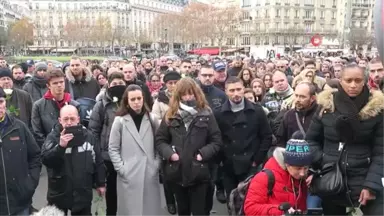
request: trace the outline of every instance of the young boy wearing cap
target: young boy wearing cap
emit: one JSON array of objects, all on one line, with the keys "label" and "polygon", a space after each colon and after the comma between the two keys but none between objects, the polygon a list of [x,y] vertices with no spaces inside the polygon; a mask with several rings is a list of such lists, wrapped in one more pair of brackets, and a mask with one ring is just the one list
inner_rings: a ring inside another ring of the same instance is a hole
[{"label": "young boy wearing cap", "polygon": [[244,204],[244,209],[245,215],[282,215],[285,213],[282,209],[282,204],[287,204],[291,207],[288,211],[288,213],[292,213],[296,210],[303,212],[306,211],[307,189],[306,179],[310,164],[312,163],[312,157],[308,143],[305,140],[291,139],[287,142],[286,148],[276,148],[273,154],[273,157],[268,160],[264,167],[272,172],[275,180],[271,195],[268,195],[268,184],[269,178],[266,172],[260,172],[251,181]]}]

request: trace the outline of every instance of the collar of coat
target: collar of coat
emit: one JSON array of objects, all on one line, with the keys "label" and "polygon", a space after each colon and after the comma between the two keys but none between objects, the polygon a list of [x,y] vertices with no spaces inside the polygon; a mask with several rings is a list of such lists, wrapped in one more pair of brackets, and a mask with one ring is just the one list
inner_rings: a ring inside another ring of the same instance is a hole
[{"label": "collar of coat", "polygon": [[[361,120],[366,120],[370,118],[374,117],[381,113],[384,109],[384,94],[380,91],[371,91],[371,94],[368,103],[360,110],[359,115]],[[325,112],[329,112],[333,113],[335,109],[334,100],[334,95],[333,93],[339,91],[336,89],[332,89],[330,90],[325,90],[318,95],[317,98],[317,103],[322,106],[321,110],[320,115]]]},{"label": "collar of coat", "polygon": [[[248,100],[244,98],[244,109],[243,109],[244,111],[248,110],[252,110],[255,111],[255,107],[254,107],[255,105],[251,102]],[[226,112],[232,112],[230,102],[228,98],[224,103],[221,108],[221,111]]]},{"label": "collar of coat", "polygon": [[[88,68],[84,67],[83,70],[83,78],[82,78],[85,82],[89,82],[92,78],[92,73]],[[70,83],[75,83],[75,78],[70,70],[69,66],[68,68],[66,68],[65,74],[68,81],[72,82]]]},{"label": "collar of coat", "polygon": [[286,165],[284,161],[284,155],[283,155],[285,151],[285,148],[280,147],[276,147],[274,151],[273,152],[273,156],[277,162],[280,167],[284,170],[288,169],[287,168]]}]

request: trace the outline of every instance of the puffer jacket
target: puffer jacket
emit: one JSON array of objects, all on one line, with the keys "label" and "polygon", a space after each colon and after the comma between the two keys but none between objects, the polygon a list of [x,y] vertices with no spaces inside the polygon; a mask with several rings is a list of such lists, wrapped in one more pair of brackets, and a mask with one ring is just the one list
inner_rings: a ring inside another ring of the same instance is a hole
[{"label": "puffer jacket", "polygon": [[93,109],[88,126],[89,129],[95,137],[99,139],[102,155],[104,160],[111,161],[108,153],[108,148],[109,138],[113,122],[115,117],[115,113],[117,109],[117,103],[112,101],[112,100],[106,91],[102,98],[96,104]]},{"label": "puffer jacket", "polygon": [[[31,122],[34,135],[37,143],[40,147],[44,143],[45,139],[51,131],[53,127],[58,121],[59,114],[60,111],[55,101],[46,99],[42,98],[33,104],[32,111]],[[73,100],[71,100],[69,104],[74,106],[79,109],[79,103]]]},{"label": "puffer jacket", "polygon": [[78,211],[91,205],[92,201],[92,189],[95,182],[96,187],[101,187],[105,186],[105,173],[104,164],[101,156],[100,147],[93,135],[84,128],[83,131],[85,138],[84,144],[80,146],[70,148],[64,148],[59,145],[61,132],[63,129],[60,124],[56,124],[54,128],[47,138],[42,147],[42,158],[43,164],[47,167],[48,177],[48,186],[47,199],[49,204],[53,204],[62,209],[70,209],[73,211]]},{"label": "puffer jacket", "polygon": [[[177,115],[168,122],[163,118],[163,119],[155,137],[155,146],[160,155],[165,159],[164,178],[170,181],[183,186],[189,186],[211,181],[210,165],[213,161],[214,157],[218,154],[222,145],[221,138],[221,134],[215,118],[210,109],[204,109],[198,113],[189,126],[188,130],[186,130],[185,125],[179,115]],[[170,161],[170,157],[175,153],[179,154],[180,160],[175,162]],[[196,158],[197,154],[201,154],[203,161],[197,161]]]},{"label": "puffer jacket", "polygon": [[1,133],[0,150],[0,215],[13,215],[29,207],[32,201],[32,197],[39,182],[41,167],[41,162],[40,149],[34,139],[32,134],[24,123],[12,116],[6,116],[6,129]]},{"label": "puffer jacket", "polygon": [[152,108],[152,114],[159,120],[160,120],[164,117],[166,113],[169,108],[168,103],[169,105],[169,100],[170,100],[168,96],[166,95],[165,91],[160,91],[158,97],[155,101]]},{"label": "puffer jacket", "polygon": [[307,190],[305,179],[299,180],[292,178],[286,169],[283,156],[284,148],[276,148],[273,153],[273,157],[268,160],[263,168],[271,170],[275,178],[275,183],[273,188],[271,197],[267,196],[268,190],[268,175],[264,172],[259,172],[252,180],[249,186],[244,204],[244,209],[245,215],[278,215],[276,216],[284,215],[283,211],[279,210],[279,205],[287,202],[296,210],[306,211]]},{"label": "puffer jacket", "polygon": [[[380,91],[372,91],[368,103],[359,111],[359,117],[361,124],[361,128],[358,134],[355,134],[355,141],[345,144],[344,151],[342,156],[340,165],[343,172],[347,179],[347,184],[350,190],[350,195],[347,195],[346,191],[334,197],[327,197],[326,199],[335,203],[341,206],[351,206],[347,196],[351,197],[353,204],[357,206],[360,194],[363,188],[369,189],[373,192],[382,196],[383,190],[382,179],[384,175],[383,158],[384,153],[383,148],[383,124],[384,94]],[[312,122],[307,132],[306,137],[314,157],[314,166],[319,168],[328,163],[337,162],[339,155],[339,145],[341,138],[335,128],[336,119],[342,114],[337,109],[337,102],[334,101],[334,96],[338,90],[326,90],[318,95],[317,100],[320,107],[312,119]]]}]

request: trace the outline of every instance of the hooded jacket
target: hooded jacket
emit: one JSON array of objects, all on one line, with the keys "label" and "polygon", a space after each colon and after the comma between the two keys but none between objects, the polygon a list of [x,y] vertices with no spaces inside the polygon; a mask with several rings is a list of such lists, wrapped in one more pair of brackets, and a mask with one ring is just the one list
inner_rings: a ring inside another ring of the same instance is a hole
[{"label": "hooded jacket", "polygon": [[273,153],[273,157],[268,160],[263,168],[271,170],[274,175],[275,179],[272,196],[268,197],[267,195],[268,185],[268,175],[264,172],[260,172],[251,180],[244,203],[244,209],[245,215],[275,215],[277,216],[284,215],[284,212],[279,209],[280,204],[287,202],[296,210],[306,211],[307,190],[305,179],[299,180],[292,178],[288,172],[285,164],[283,154],[285,150],[284,148],[276,148]]},{"label": "hooded jacket", "polygon": [[99,139],[102,155],[104,160],[110,161],[110,158],[108,152],[110,132],[111,132],[112,125],[114,121],[116,111],[118,106],[118,102],[113,102],[112,98],[109,96],[107,91],[106,91],[94,107],[91,114],[90,119],[88,126],[89,129],[95,137]]},{"label": "hooded jacket", "polygon": [[[83,68],[83,75],[81,79],[82,80],[76,80],[69,68],[66,68],[65,74],[66,76],[66,82],[65,91],[71,94],[72,100],[76,100],[80,98],[89,98],[95,100],[96,100],[96,96],[99,94],[100,88],[99,84],[97,82],[93,77],[91,71],[87,68]],[[71,90],[72,87],[72,92]]]},{"label": "hooded jacket", "polygon": [[[345,149],[340,162],[341,169],[347,178],[347,183],[350,190],[350,196],[354,205],[358,205],[358,201],[362,188],[368,189],[373,192],[382,195],[383,190],[382,179],[384,175],[383,158],[384,151],[383,144],[383,124],[384,94],[380,91],[371,91],[368,102],[361,109],[358,114],[358,119],[360,122],[360,128],[358,133],[354,134],[355,138],[354,141],[345,144]],[[336,120],[343,114],[338,111],[337,103],[334,99],[338,89],[332,90],[325,90],[317,96],[317,101],[320,107],[312,119],[312,122],[307,132],[306,137],[314,158],[313,166],[319,168],[325,164],[337,161],[339,156],[339,145],[341,138],[335,128]],[[327,200],[341,206],[351,206],[345,192],[333,197],[327,197]]]},{"label": "hooded jacket", "polygon": [[169,108],[169,103],[170,99],[166,94],[165,90],[163,90],[159,92],[158,97],[155,101],[152,108],[152,114],[159,120],[160,120],[164,117],[166,113]]}]

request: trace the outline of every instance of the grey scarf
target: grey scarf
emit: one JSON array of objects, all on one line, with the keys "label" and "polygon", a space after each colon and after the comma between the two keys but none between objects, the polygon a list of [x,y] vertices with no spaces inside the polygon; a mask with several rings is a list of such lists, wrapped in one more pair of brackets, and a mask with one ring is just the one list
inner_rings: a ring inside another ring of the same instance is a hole
[{"label": "grey scarf", "polygon": [[289,85],[288,88],[286,90],[282,91],[277,91],[276,89],[276,95],[277,95],[279,99],[283,99],[283,100],[290,96],[294,93],[294,91]]},{"label": "grey scarf", "polygon": [[178,112],[185,125],[187,131],[191,123],[196,116],[198,112],[195,108],[191,107],[186,105],[181,102],[179,102],[179,108]]},{"label": "grey scarf", "polygon": [[244,101],[244,97],[240,103],[235,103],[230,100],[229,100],[232,112],[238,112],[244,109],[245,105]]}]

